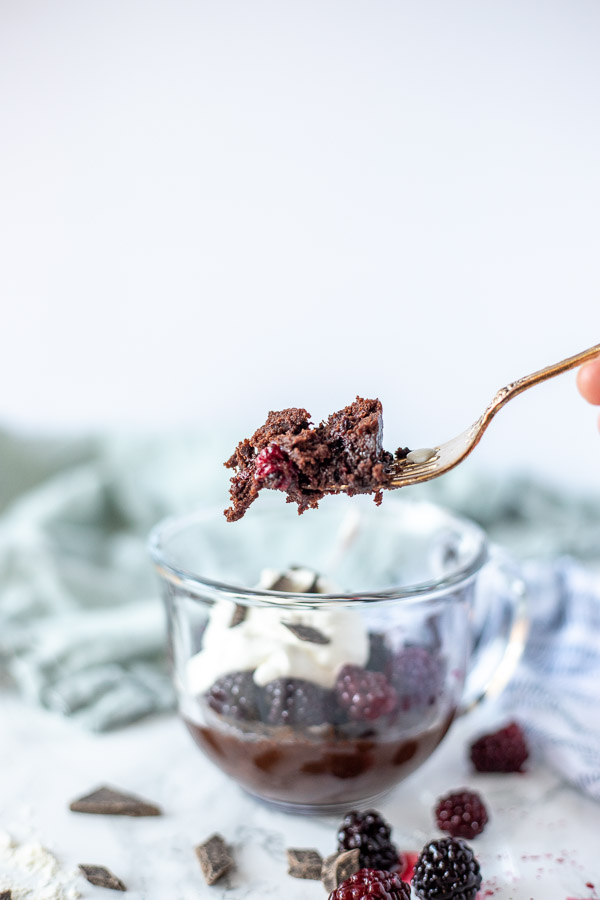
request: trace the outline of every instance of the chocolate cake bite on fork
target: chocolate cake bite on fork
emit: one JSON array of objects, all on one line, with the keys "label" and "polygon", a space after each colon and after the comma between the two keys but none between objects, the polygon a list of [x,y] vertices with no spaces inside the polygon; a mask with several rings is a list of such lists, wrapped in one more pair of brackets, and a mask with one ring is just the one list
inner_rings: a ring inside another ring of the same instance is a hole
[{"label": "chocolate cake bite on fork", "polygon": [[339,487],[332,489],[331,485],[342,486],[346,494],[375,493],[375,503],[381,503],[381,492],[391,479],[392,454],[384,450],[382,444],[383,423],[381,401],[357,397],[355,401],[316,426],[312,425],[309,414],[305,409],[295,408],[269,413],[266,422],[248,439],[241,441],[225,466],[237,470],[231,479],[231,507],[224,512],[230,523],[241,518],[262,489],[268,488],[282,491],[287,494],[287,502],[297,502],[299,514],[318,505],[318,501],[328,494],[341,492]]}]

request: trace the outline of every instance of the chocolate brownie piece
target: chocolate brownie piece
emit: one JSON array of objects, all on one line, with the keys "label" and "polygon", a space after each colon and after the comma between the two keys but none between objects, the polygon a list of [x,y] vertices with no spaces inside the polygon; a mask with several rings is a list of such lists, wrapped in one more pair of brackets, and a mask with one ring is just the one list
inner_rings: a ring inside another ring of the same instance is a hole
[{"label": "chocolate brownie piece", "polygon": [[334,414],[317,426],[313,426],[307,410],[295,408],[269,413],[265,424],[258,429],[251,438],[242,441],[224,466],[237,470],[231,479],[231,508],[224,512],[228,521],[239,520],[263,488],[277,489],[287,493],[287,502],[297,502],[299,514],[310,508],[316,508],[319,500],[327,494],[343,491],[351,495],[358,493],[375,493],[375,502],[381,503],[381,491],[390,481],[393,456],[382,448],[382,409],[380,401],[357,398],[352,404]]}]

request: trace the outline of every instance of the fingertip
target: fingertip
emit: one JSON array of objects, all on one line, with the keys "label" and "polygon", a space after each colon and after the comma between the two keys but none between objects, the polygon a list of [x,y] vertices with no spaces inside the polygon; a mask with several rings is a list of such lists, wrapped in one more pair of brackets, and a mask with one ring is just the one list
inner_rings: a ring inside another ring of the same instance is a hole
[{"label": "fingertip", "polygon": [[588,363],[580,368],[577,374],[577,386],[582,396],[590,403],[596,405],[600,405],[600,358]]}]

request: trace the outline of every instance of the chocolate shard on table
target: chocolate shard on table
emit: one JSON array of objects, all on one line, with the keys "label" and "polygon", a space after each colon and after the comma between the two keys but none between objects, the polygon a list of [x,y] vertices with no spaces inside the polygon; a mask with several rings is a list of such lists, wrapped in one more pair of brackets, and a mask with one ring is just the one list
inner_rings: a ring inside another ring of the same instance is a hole
[{"label": "chocolate shard on table", "polygon": [[85,864],[79,864],[79,869],[90,884],[109,889],[121,891],[127,891],[126,887],[120,879],[104,866]]},{"label": "chocolate shard on table", "polygon": [[311,423],[310,415],[305,409],[293,408],[269,413],[267,420],[251,437],[240,442],[225,466],[236,470],[231,479],[230,493],[232,505],[224,514],[230,523],[241,518],[262,489],[269,488],[287,493],[287,502],[296,502],[299,513],[318,506],[318,501],[328,494],[344,492],[350,495],[374,492],[376,504],[381,502],[382,490],[391,482],[393,455],[382,448],[383,425],[381,401],[357,397],[355,401],[316,426]]},{"label": "chocolate shard on table", "polygon": [[12,891],[10,890],[3,890],[5,891],[0,891],[0,900],[12,900]]},{"label": "chocolate shard on table", "polygon": [[90,814],[103,815],[115,815],[137,817],[158,816],[163,813],[159,807],[134,795],[124,793],[104,786],[72,802],[69,807],[71,811]]},{"label": "chocolate shard on table", "polygon": [[321,880],[323,861],[319,852],[314,849],[303,849],[287,848],[288,874],[292,877],[309,880]]},{"label": "chocolate shard on table", "polygon": [[208,885],[212,885],[230,870],[234,865],[234,860],[230,850],[223,837],[218,834],[214,834],[201,844],[194,848],[205,879]]},{"label": "chocolate shard on table", "polygon": [[321,877],[324,886],[329,894],[333,891],[344,881],[357,872],[361,868],[359,860],[360,852],[358,848],[340,853],[335,853],[325,859],[323,863]]}]

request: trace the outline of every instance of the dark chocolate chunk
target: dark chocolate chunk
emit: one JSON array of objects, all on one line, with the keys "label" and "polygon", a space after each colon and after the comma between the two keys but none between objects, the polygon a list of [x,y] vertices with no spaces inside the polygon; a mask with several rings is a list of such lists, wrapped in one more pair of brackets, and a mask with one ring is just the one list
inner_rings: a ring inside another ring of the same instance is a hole
[{"label": "dark chocolate chunk", "polygon": [[298,566],[292,565],[289,570],[295,573],[303,573],[312,574],[312,582],[307,586],[302,588],[302,592],[309,593],[317,593],[318,591],[319,574],[302,566]]},{"label": "dark chocolate chunk", "polygon": [[287,850],[288,870],[288,874],[293,877],[310,880],[320,880],[321,878],[323,861],[321,855],[315,849],[297,849],[291,848]]},{"label": "dark chocolate chunk", "polygon": [[359,849],[353,849],[340,854],[336,853],[326,858],[323,862],[321,877],[323,883],[326,890],[330,893],[336,889],[340,884],[360,869],[359,857],[360,853]]},{"label": "dark chocolate chunk", "polygon": [[11,890],[7,890],[5,891],[1,891],[0,894],[0,900],[12,900],[12,894]]},{"label": "dark chocolate chunk", "polygon": [[330,639],[320,631],[313,627],[294,623],[282,622],[283,625],[296,636],[299,640],[316,644],[324,645],[330,643]]},{"label": "dark chocolate chunk", "polygon": [[242,623],[246,619],[248,608],[240,604],[236,604],[230,624],[229,628],[233,628]]},{"label": "dark chocolate chunk", "polygon": [[312,570],[301,566],[290,566],[288,570],[277,577],[268,587],[269,590],[282,592],[303,593],[314,593],[318,592],[318,587],[319,575]]},{"label": "dark chocolate chunk", "polygon": [[204,842],[194,848],[207,884],[212,885],[231,869],[234,865],[234,861],[228,846],[221,835],[214,834]]},{"label": "dark chocolate chunk", "polygon": [[301,593],[304,591],[298,589],[297,584],[288,576],[284,574],[277,578],[267,589],[272,591],[285,592]]},{"label": "dark chocolate chunk", "polygon": [[[122,881],[118,878],[108,869],[102,866],[83,864],[79,864],[79,868],[86,879],[92,884],[97,886],[120,891],[126,891],[126,888]],[[0,895],[0,900],[2,900],[2,895]]]},{"label": "dark chocolate chunk", "polygon": [[89,794],[74,801],[70,805],[70,810],[83,813],[103,815],[119,815],[136,817],[157,816],[162,814],[160,808],[136,796],[120,792],[103,786]]}]

